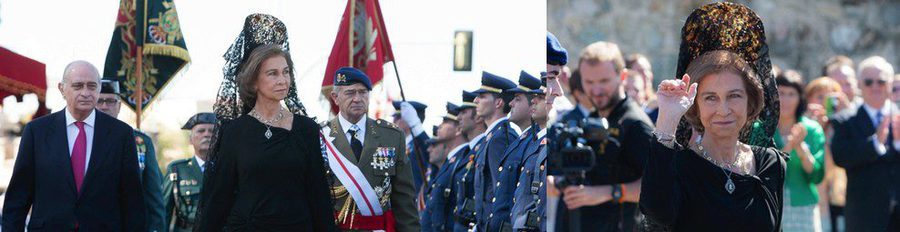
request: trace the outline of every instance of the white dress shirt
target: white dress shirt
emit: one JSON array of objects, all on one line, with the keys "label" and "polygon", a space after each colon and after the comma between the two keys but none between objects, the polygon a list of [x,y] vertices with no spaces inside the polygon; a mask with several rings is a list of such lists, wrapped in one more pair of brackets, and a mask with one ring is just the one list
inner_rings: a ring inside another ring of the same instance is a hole
[{"label": "white dress shirt", "polygon": [[469,144],[468,143],[464,143],[459,145],[450,151],[447,155],[447,159],[448,161],[459,151],[464,148],[468,147]]},{"label": "white dress shirt", "polygon": [[195,155],[194,158],[197,163],[197,164],[201,170],[201,173],[205,172],[204,164],[207,162]]},{"label": "white dress shirt", "polygon": [[[86,174],[91,156],[95,125],[96,114],[96,110],[92,110],[89,116],[83,120],[84,124],[84,128],[86,136],[86,149],[84,169]],[[79,130],[75,123],[77,121],[71,113],[70,113],[68,108],[65,109],[66,123],[66,128],[69,152],[70,158],[74,149],[75,141],[79,133]]]},{"label": "white dress shirt", "polygon": [[355,136],[359,139],[360,143],[364,143],[365,139],[366,131],[366,126],[365,128],[367,117],[365,116],[361,117],[361,119],[355,124],[350,122],[346,119],[339,112],[338,116],[338,120],[344,132],[348,142],[352,143],[352,138],[349,132],[352,127],[352,125],[356,125],[359,129]]}]

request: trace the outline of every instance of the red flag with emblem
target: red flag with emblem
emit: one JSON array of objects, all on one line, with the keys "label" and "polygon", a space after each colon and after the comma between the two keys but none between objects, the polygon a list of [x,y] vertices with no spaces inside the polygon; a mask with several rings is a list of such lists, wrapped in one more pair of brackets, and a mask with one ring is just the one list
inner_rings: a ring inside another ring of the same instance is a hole
[{"label": "red flag with emblem", "polygon": [[342,17],[336,39],[329,57],[322,84],[322,94],[330,102],[331,112],[336,114],[338,108],[329,96],[334,82],[334,74],[340,67],[351,66],[365,72],[371,80],[373,86],[381,82],[384,76],[383,64],[394,60],[390,42],[385,27],[378,0],[349,0]]}]

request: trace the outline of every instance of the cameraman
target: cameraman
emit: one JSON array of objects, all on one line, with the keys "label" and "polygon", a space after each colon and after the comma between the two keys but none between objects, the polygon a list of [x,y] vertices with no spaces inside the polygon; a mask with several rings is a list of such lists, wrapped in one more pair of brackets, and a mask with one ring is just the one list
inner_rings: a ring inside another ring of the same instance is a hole
[{"label": "cameraman", "polygon": [[652,123],[640,106],[626,96],[622,83],[626,73],[623,57],[617,45],[613,43],[598,41],[582,50],[579,61],[578,68],[583,88],[590,99],[595,111],[590,114],[588,118],[605,118],[608,122],[608,138],[599,144],[589,144],[594,150],[596,162],[595,167],[586,173],[582,184],[563,187],[560,206],[557,213],[556,231],[575,231],[570,227],[569,210],[579,210],[580,218],[575,220],[583,231],[634,231],[638,209],[637,204],[640,193],[640,179],[643,172],[643,163],[646,158],[653,128]]}]

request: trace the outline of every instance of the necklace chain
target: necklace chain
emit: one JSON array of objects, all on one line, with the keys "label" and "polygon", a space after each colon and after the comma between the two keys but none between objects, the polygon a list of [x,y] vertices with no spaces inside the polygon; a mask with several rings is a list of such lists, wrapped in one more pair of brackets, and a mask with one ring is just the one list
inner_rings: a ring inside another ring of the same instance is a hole
[{"label": "necklace chain", "polygon": [[278,122],[284,118],[284,109],[280,107],[279,106],[279,111],[277,115],[271,119],[267,120],[263,119],[261,115],[257,112],[255,108],[251,110],[250,115],[258,119],[264,124],[268,127],[271,125],[273,125]]}]

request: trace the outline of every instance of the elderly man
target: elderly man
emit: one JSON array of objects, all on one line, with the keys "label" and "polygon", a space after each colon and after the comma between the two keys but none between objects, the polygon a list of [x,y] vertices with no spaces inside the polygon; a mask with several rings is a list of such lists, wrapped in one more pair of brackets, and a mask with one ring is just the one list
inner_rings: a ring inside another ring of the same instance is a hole
[{"label": "elderly man", "polygon": [[900,115],[896,106],[891,104],[890,97],[894,71],[893,67],[882,57],[874,56],[864,60],[859,64],[858,75],[863,84],[862,91],[863,104],[854,109],[846,110],[832,117],[832,126],[834,133],[831,146],[834,162],[845,169],[847,174],[846,205],[844,211],[846,219],[846,228],[861,231],[900,231],[900,208],[897,203],[900,199]]},{"label": "elderly man", "polygon": [[[136,154],[141,171],[141,175],[144,199],[147,210],[147,223],[148,231],[166,231],[162,191],[160,185],[162,176],[157,160],[155,147],[150,137],[142,132],[135,130],[134,135],[137,150]],[[101,80],[101,90],[97,106],[97,110],[113,117],[117,118],[121,109],[119,85],[119,81],[109,80]]]},{"label": "elderly man", "polygon": [[[323,126],[323,131],[330,141],[325,145],[333,144],[335,150],[325,149],[330,153],[328,157],[336,157],[343,156],[346,160],[341,168],[333,165],[337,160],[329,159],[332,192],[335,193],[335,208],[338,227],[342,230],[385,230],[390,227],[402,232],[420,231],[419,219],[415,205],[415,191],[413,187],[410,159],[402,154],[405,149],[404,134],[393,124],[383,120],[375,120],[367,116],[369,96],[372,86],[368,76],[360,70],[350,67],[342,67],[335,74],[334,88],[330,95],[339,108],[338,115]],[[359,186],[371,186],[366,188]]]},{"label": "elderly man", "polygon": [[217,119],[214,113],[204,112],[193,115],[181,129],[190,131],[189,141],[194,150],[194,155],[188,158],[172,161],[167,167],[167,174],[163,184],[166,220],[165,224],[167,228],[173,228],[169,231],[192,231],[196,220],[199,199],[203,184],[204,175],[207,165],[207,158],[211,148],[211,141],[216,132]]},{"label": "elderly man", "polygon": [[26,227],[26,217],[30,214],[30,220],[27,226],[28,231],[146,231],[146,208],[142,194],[141,179],[133,128],[113,117],[95,110],[100,92],[100,77],[96,67],[85,61],[75,61],[66,66],[58,88],[66,102],[66,109],[34,120],[25,126],[15,164],[4,202],[2,225],[2,231],[24,231]]}]

